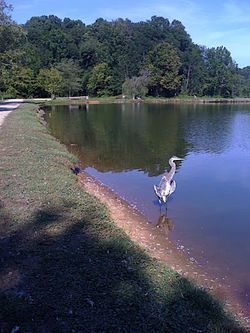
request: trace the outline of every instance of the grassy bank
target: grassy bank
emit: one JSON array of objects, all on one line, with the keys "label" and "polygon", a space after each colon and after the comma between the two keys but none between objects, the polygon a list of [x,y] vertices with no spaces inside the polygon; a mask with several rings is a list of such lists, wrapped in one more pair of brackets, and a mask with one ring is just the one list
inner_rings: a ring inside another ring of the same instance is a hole
[{"label": "grassy bank", "polygon": [[235,321],[226,314],[222,307],[205,292],[197,288],[174,272],[150,258],[128,239],[126,235],[109,219],[106,209],[94,198],[85,193],[77,186],[75,177],[68,168],[75,158],[67,152],[66,148],[51,137],[44,126],[38,122],[34,109],[35,105],[27,104],[11,114],[0,131],[1,152],[0,167],[0,215],[1,219],[0,228],[1,263],[0,270],[0,332],[37,332],[41,333],[58,332],[105,332],[110,333],[127,332],[131,333],[140,332],[245,332]]}]

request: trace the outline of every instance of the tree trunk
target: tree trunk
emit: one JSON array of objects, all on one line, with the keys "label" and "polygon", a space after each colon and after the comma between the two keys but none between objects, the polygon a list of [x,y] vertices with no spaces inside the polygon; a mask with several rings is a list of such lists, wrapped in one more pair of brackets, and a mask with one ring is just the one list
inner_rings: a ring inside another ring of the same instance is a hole
[{"label": "tree trunk", "polygon": [[186,81],[185,90],[188,91],[189,82],[191,69],[191,64],[189,64],[188,69]]}]

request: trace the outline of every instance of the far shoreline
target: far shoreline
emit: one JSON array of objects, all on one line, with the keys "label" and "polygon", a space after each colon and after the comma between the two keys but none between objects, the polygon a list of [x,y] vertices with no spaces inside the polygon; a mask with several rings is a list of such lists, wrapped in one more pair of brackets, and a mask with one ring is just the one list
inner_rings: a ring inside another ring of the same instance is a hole
[{"label": "far shoreline", "polygon": [[250,104],[250,98],[227,98],[195,97],[180,97],[168,98],[148,97],[136,99],[124,98],[124,99],[120,96],[98,97],[90,97],[86,100],[86,96],[76,96],[72,97],[58,97],[54,99],[29,99],[37,103],[43,103],[46,105],[71,105],[106,104],[131,104],[135,103],[138,104],[142,103],[151,104],[149,103],[156,104],[192,104],[221,104],[235,104],[239,105],[244,104]]}]

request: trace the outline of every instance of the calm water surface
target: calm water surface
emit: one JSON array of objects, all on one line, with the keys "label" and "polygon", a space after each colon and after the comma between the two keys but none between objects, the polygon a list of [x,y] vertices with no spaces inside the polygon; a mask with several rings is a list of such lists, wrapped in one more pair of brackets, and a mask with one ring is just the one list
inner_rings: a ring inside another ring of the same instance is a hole
[{"label": "calm water surface", "polygon": [[153,191],[153,185],[158,183],[164,170],[168,168],[168,160],[173,154],[185,159],[178,166],[176,175],[177,189],[168,202],[167,216],[172,221],[162,229],[164,233],[170,229],[168,237],[193,260],[195,260],[209,272],[223,280],[235,293],[240,301],[249,307],[250,297],[250,105],[165,105],[136,104],[132,105],[112,105],[66,106],[53,107],[47,111],[46,117],[53,135],[66,144],[73,153],[77,154],[87,172],[101,181],[143,213],[151,223],[158,224],[161,211]]}]

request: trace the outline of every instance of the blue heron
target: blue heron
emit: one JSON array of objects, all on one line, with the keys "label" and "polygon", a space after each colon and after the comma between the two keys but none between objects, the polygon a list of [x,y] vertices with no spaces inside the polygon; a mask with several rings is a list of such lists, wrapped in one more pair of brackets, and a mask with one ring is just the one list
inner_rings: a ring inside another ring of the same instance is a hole
[{"label": "blue heron", "polygon": [[174,175],[176,171],[176,164],[173,162],[177,160],[182,160],[184,159],[180,158],[174,156],[169,159],[169,164],[171,167],[170,171],[164,173],[159,184],[160,185],[154,185],[154,190],[161,204],[162,202],[166,203],[169,196],[174,192],[176,188],[176,184],[175,180],[173,180]]}]

